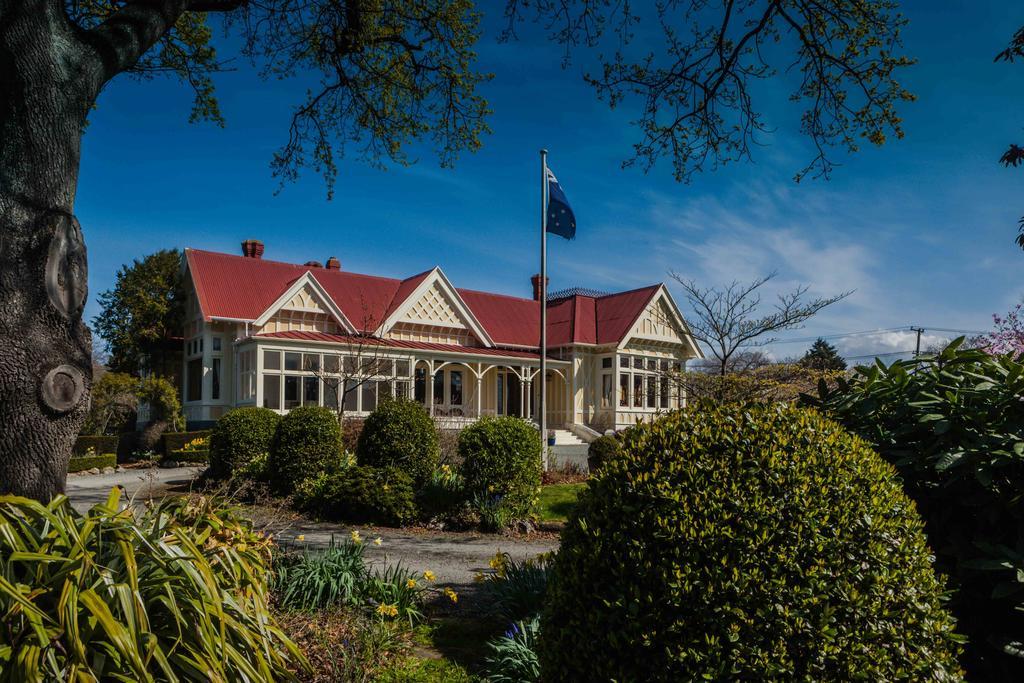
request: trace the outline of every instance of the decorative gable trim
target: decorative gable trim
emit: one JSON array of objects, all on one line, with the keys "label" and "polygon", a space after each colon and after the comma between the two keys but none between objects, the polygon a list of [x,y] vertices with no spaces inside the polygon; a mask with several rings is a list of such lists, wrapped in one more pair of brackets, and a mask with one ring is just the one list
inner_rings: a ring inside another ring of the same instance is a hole
[{"label": "decorative gable trim", "polygon": [[[375,336],[382,337],[399,322],[415,322],[407,317],[412,310],[433,287],[437,286],[445,296],[464,325],[485,347],[493,347],[494,343],[490,336],[482,325],[439,267],[435,267],[411,293],[397,306],[376,331]],[[421,324],[432,324],[427,320]]]},{"label": "decorative gable trim", "polygon": [[331,317],[349,334],[358,334],[355,328],[323,287],[310,271],[306,271],[303,275],[296,279],[273,304],[268,307],[253,323],[257,327],[264,325],[277,313],[283,308],[305,288],[309,287],[315,295],[324,311]]},{"label": "decorative gable trim", "polygon": [[626,334],[618,345],[618,349],[623,349],[632,339],[655,339],[641,336],[636,333],[637,324],[645,313],[653,306],[663,303],[668,310],[671,320],[682,332],[683,339],[689,347],[695,358],[703,359],[704,355],[699,346],[694,339],[691,331],[665,284],[661,284],[649,300],[642,308],[630,325]]}]

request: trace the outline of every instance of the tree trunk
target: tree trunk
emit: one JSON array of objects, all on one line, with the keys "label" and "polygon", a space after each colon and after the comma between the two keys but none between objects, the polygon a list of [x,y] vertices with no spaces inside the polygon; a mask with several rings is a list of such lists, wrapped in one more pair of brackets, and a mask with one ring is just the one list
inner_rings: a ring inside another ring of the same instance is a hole
[{"label": "tree trunk", "polygon": [[88,409],[91,378],[91,335],[81,319],[86,292],[86,260],[83,238],[73,213],[80,157],[80,138],[98,78],[69,57],[69,46],[74,43],[73,31],[64,14],[62,3],[39,0],[0,0],[0,251],[0,491],[46,500],[64,490],[68,459]]}]

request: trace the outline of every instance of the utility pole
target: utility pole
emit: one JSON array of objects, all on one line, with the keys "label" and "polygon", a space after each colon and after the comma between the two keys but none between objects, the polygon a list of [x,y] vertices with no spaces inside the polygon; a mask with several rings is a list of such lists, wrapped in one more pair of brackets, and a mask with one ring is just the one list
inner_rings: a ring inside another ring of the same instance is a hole
[{"label": "utility pole", "polygon": [[910,326],[910,330],[916,332],[916,344],[914,357],[916,358],[920,355],[921,339],[922,334],[925,330],[923,328]]}]

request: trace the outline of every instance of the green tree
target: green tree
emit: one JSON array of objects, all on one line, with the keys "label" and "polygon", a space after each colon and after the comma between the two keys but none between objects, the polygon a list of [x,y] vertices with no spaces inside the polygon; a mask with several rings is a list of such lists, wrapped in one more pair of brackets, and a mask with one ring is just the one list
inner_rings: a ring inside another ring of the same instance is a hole
[{"label": "green tree", "polygon": [[162,250],[122,267],[117,275],[114,287],[100,294],[101,313],[92,320],[93,328],[106,343],[106,349],[109,355],[108,366],[115,372],[138,374],[142,370],[149,370],[165,376],[177,376],[176,368],[169,361],[177,357],[176,351],[180,345],[173,344],[173,337],[181,337],[184,325],[184,306],[185,298],[181,264],[182,253],[177,250]]},{"label": "green tree", "polygon": [[837,349],[822,338],[818,338],[798,363],[805,368],[822,371],[843,371],[847,369],[847,365],[844,359],[838,354]]},{"label": "green tree", "polygon": [[[0,489],[43,499],[64,488],[67,460],[89,404],[91,337],[82,319],[87,279],[86,249],[74,211],[83,129],[103,87],[120,75],[176,77],[194,92],[192,119],[223,123],[211,77],[224,66],[217,52],[209,14],[220,15],[226,38],[238,39],[248,60],[267,79],[297,78],[307,85],[271,167],[281,181],[291,180],[306,166],[323,175],[330,193],[338,176],[338,160],[349,153],[372,163],[412,163],[411,144],[432,145],[441,163],[449,166],[462,151],[478,149],[490,110],[476,88],[491,77],[477,68],[474,48],[480,33],[478,3],[467,0],[0,0],[0,341],[0,422],[7,429],[0,443]],[[835,144],[853,151],[861,138],[880,144],[888,134],[902,135],[895,106],[911,96],[895,81],[896,70],[910,62],[898,54],[903,21],[891,0],[753,0],[712,9],[702,0],[666,4],[681,15],[651,14],[644,19],[663,26],[665,41],[639,63],[620,56],[588,80],[614,106],[629,97],[642,104],[635,159],[647,168],[662,156],[670,157],[678,179],[706,166],[749,156],[751,141],[766,128],[754,106],[753,81],[773,75],[764,58],[770,52],[803,78],[793,98],[808,104],[800,121],[821,154],[809,166],[826,175],[831,167],[822,151]],[[561,44],[597,46],[607,31],[628,40],[636,18],[617,3],[571,0],[561,2],[508,0],[509,38],[528,11],[537,11]]]},{"label": "green tree", "polygon": [[106,372],[93,384],[90,410],[82,433],[92,435],[118,434],[136,413],[138,407],[139,379],[128,374],[116,372]]}]

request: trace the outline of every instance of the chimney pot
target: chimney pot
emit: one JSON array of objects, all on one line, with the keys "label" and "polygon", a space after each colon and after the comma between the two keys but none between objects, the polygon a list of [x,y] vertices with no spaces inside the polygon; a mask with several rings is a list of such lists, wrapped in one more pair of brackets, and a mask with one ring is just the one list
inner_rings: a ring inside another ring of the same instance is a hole
[{"label": "chimney pot", "polygon": [[319,261],[313,260],[312,260],[305,262],[305,266],[309,267],[313,267],[322,268],[323,266]]},{"label": "chimney pot", "polygon": [[326,268],[329,270],[340,270],[341,266],[339,259],[333,256],[332,256],[327,259],[326,264]]},{"label": "chimney pot", "polygon": [[242,252],[243,256],[250,258],[260,259],[264,251],[264,243],[260,240],[249,239],[241,242]]},{"label": "chimney pot", "polygon": [[[540,301],[542,292],[541,285],[541,278],[540,274],[536,274],[531,277],[531,283],[533,291],[533,300]],[[545,278],[545,286],[549,283],[550,278]]]}]

